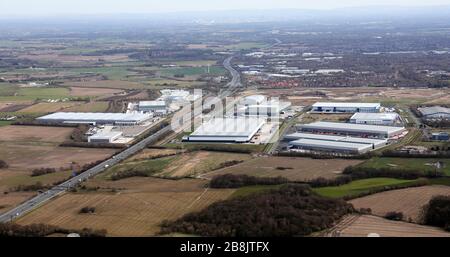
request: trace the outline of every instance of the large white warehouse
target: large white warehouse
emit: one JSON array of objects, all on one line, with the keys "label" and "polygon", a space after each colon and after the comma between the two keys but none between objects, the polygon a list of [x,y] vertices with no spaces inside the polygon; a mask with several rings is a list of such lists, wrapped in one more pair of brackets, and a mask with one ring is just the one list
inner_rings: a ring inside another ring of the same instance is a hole
[{"label": "large white warehouse", "polygon": [[323,135],[319,134],[301,133],[292,133],[294,134],[285,135],[284,140],[289,141],[294,141],[302,139],[321,140],[321,141],[334,142],[341,142],[359,144],[367,144],[373,146],[373,148],[379,148],[387,145],[388,143],[387,139],[379,139],[365,138],[351,137],[343,136]]},{"label": "large white warehouse", "polygon": [[204,123],[196,130],[189,136],[187,137],[187,141],[194,142],[219,142],[238,143],[242,143],[249,142],[252,138],[262,127],[266,123],[266,119],[243,117],[236,118],[218,118],[212,119]]},{"label": "large white warehouse", "polygon": [[310,112],[317,113],[355,113],[359,112],[370,113],[375,113],[380,112],[381,108],[381,103],[355,103],[333,102],[316,102],[312,107],[312,111]]},{"label": "large white warehouse", "polygon": [[379,125],[394,125],[400,121],[400,116],[396,113],[355,113],[350,119],[351,124],[352,123],[360,124]]},{"label": "large white warehouse", "polygon": [[316,122],[308,124],[301,124],[297,125],[297,129],[302,132],[308,132],[320,134],[331,134],[348,136],[363,137],[389,138],[400,135],[406,132],[406,129],[403,127],[381,126],[346,123],[328,122]]},{"label": "large white warehouse", "polygon": [[35,120],[43,123],[54,124],[83,124],[102,125],[106,124],[119,125],[137,125],[145,122],[152,118],[149,114],[135,113],[97,113],[65,112],[59,112],[40,117]]},{"label": "large white warehouse", "polygon": [[352,154],[359,154],[364,153],[370,151],[374,149],[373,145],[367,144],[361,144],[353,143],[338,141],[330,141],[310,139],[301,139],[294,141],[290,142],[289,145],[292,148],[294,148],[306,150],[319,151],[334,152]]}]

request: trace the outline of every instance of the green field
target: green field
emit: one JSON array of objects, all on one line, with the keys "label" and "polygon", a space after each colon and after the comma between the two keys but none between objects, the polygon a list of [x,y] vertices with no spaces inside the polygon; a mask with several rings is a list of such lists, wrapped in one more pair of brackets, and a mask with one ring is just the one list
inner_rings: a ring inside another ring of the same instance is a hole
[{"label": "green field", "polygon": [[56,99],[67,98],[69,95],[69,89],[65,88],[22,88],[16,87],[14,88],[5,89],[0,91],[0,101],[13,101],[26,100],[47,99]]},{"label": "green field", "polygon": [[155,159],[151,160],[147,160],[127,162],[114,166],[97,176],[98,178],[107,179],[111,179],[112,175],[119,173],[117,172],[132,171],[138,171],[145,172],[149,176],[155,173],[162,171],[166,167],[173,161],[175,157],[167,157],[163,158]]},{"label": "green field", "polygon": [[[208,74],[206,65],[202,67],[184,67],[170,68],[164,69],[160,71],[160,74],[164,76],[172,76],[179,75],[192,76]],[[209,74],[214,75],[221,75],[226,74],[226,70],[222,67],[218,66],[211,66],[210,68],[210,72]]]},{"label": "green field", "polygon": [[104,67],[82,68],[75,68],[60,70],[63,71],[67,71],[71,73],[79,74],[86,73],[100,74],[105,76],[110,80],[120,80],[125,79],[127,75],[131,73],[126,66],[116,66],[112,67]]},{"label": "green field", "polygon": [[43,175],[41,176],[31,176],[28,174],[22,174],[6,178],[0,181],[0,186],[6,186],[10,188],[12,188],[21,185],[30,185],[35,184],[38,182],[42,183],[44,185],[51,184],[69,178],[72,173],[72,171],[56,171],[58,172]]},{"label": "green field", "polygon": [[225,46],[225,49],[238,50],[247,50],[255,48],[260,48],[267,47],[267,45],[263,43],[253,42],[243,42],[235,44]]},{"label": "green field", "polygon": [[386,168],[393,169],[398,169],[415,171],[432,172],[436,170],[434,166],[430,165],[439,161],[444,162],[444,166],[441,170],[445,175],[450,176],[450,159],[428,158],[405,158],[383,157],[375,157],[359,165],[360,167],[364,167],[378,169]]},{"label": "green field", "polygon": [[256,186],[249,186],[238,188],[230,197],[230,198],[241,197],[247,196],[252,194],[265,192],[270,190],[277,189],[278,189],[284,185],[258,185]]},{"label": "green field", "polygon": [[372,178],[368,179],[357,180],[345,185],[339,186],[329,187],[315,188],[312,190],[320,195],[333,198],[337,198],[349,196],[354,196],[374,190],[382,188],[386,186],[404,186],[413,185],[420,180],[406,180],[390,178]]},{"label": "green field", "polygon": [[5,126],[7,126],[13,123],[15,121],[0,121],[0,127]]}]

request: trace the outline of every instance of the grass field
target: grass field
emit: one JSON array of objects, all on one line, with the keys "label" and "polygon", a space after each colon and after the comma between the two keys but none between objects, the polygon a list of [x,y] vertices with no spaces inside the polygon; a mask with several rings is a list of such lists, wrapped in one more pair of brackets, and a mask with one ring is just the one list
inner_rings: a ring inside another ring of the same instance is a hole
[{"label": "grass field", "polygon": [[[87,182],[89,186],[100,186],[104,188],[118,188],[119,192],[115,193],[100,192],[78,193],[68,193],[48,203],[44,206],[20,218],[17,222],[21,224],[44,223],[68,228],[79,229],[86,227],[98,229],[107,229],[109,236],[151,236],[157,234],[160,229],[160,225],[163,220],[174,220],[188,213],[198,211],[215,202],[226,199],[235,191],[231,189],[206,189],[204,181],[191,179],[177,180],[171,180],[152,178],[133,178],[114,182],[101,180]],[[86,206],[91,206],[96,208],[95,214],[79,214],[79,210]]]},{"label": "grass field", "polygon": [[258,185],[256,186],[250,186],[238,188],[230,197],[232,198],[239,197],[244,197],[252,194],[259,193],[267,192],[268,191],[278,189],[284,185]]},{"label": "grass field", "polygon": [[239,43],[230,45],[226,45],[225,48],[225,49],[238,50],[246,50],[256,48],[262,48],[267,46],[267,45],[263,43],[253,42],[243,42]]},{"label": "grass field", "polygon": [[425,186],[421,187],[408,188],[383,192],[372,195],[359,198],[350,201],[354,206],[356,208],[370,208],[373,214],[380,216],[384,216],[386,213],[394,211],[397,212],[402,212],[404,215],[404,220],[407,221],[410,219],[415,222],[419,222],[419,216],[423,206],[429,202],[433,196],[440,195],[450,195],[450,187],[446,186]]},{"label": "grass field", "polygon": [[387,186],[403,186],[412,185],[419,181],[417,180],[406,180],[390,178],[372,178],[368,179],[357,180],[352,182],[341,186],[329,187],[315,188],[312,190],[323,196],[334,198],[353,196],[364,193],[369,192],[373,190]]},{"label": "grass field", "polygon": [[0,121],[0,127],[7,126],[13,123],[15,121]]},{"label": "grass field", "polygon": [[432,165],[439,161],[444,163],[444,168],[440,169],[445,175],[450,176],[450,159],[426,158],[401,158],[379,157],[375,157],[371,159],[358,166],[378,169],[382,168],[399,169],[413,170],[415,171],[432,172],[437,169]]},{"label": "grass field", "polygon": [[109,105],[108,102],[99,102],[95,101],[97,102],[92,102],[80,104],[72,107],[66,108],[63,110],[61,111],[66,112],[106,112],[106,109],[107,111]]},{"label": "grass field", "polygon": [[224,153],[216,152],[196,151],[194,152],[184,153],[172,156],[154,159],[145,159],[145,156],[151,156],[148,152],[144,152],[137,156],[133,157],[121,164],[115,166],[98,176],[104,179],[110,179],[112,175],[120,172],[133,170],[145,172],[147,175],[152,176],[172,178],[176,178],[191,177],[199,175],[221,167],[225,163],[231,161],[241,161],[250,159],[252,157],[246,154]]},{"label": "grass field", "polygon": [[7,94],[0,94],[0,101],[21,101],[26,100],[47,99],[58,99],[65,98],[69,96],[69,90],[66,88],[15,88],[14,93],[6,95]]},{"label": "grass field", "polygon": [[[66,82],[63,84],[64,86],[74,88],[72,87],[79,88],[92,88],[99,89],[97,88],[116,89],[114,90],[121,89],[143,89],[144,85],[140,83],[136,82],[117,80],[102,80],[98,81],[94,81],[72,82]],[[87,89],[86,93],[87,92],[88,92],[92,89]]]},{"label": "grass field", "polygon": [[27,144],[33,142],[37,144],[41,143],[45,144],[46,143],[58,144],[68,139],[74,128],[54,127],[25,126],[9,126],[0,128],[0,142],[8,142],[18,144]]},{"label": "grass field", "polygon": [[205,174],[204,176],[210,178],[223,174],[242,174],[259,177],[284,177],[292,181],[308,181],[319,177],[330,178],[334,178],[341,174],[344,168],[351,165],[356,165],[362,162],[359,160],[343,160],[337,159],[321,160],[317,160],[309,158],[291,157],[258,157],[229,168],[222,169]]},{"label": "grass field", "polygon": [[[201,67],[190,67],[170,68],[164,69],[160,71],[161,75],[165,76],[169,76],[182,75],[189,76],[202,75],[207,74],[207,67],[203,66]],[[210,72],[209,74],[214,75],[221,75],[226,74],[227,71],[222,67],[216,66],[211,66],[210,68]]]},{"label": "grass field", "polygon": [[61,111],[67,108],[70,108],[77,105],[78,105],[82,104],[78,102],[60,102],[56,103],[38,103],[20,110],[19,112],[24,113],[45,113],[56,112]]}]

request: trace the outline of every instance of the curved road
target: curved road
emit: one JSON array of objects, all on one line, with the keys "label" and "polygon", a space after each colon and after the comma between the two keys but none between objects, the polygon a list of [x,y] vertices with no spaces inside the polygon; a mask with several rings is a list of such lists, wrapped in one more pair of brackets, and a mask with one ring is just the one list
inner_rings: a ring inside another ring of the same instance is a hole
[{"label": "curved road", "polygon": [[[171,126],[167,126],[150,136],[131,146],[125,150],[109,159],[82,173],[42,193],[23,203],[11,210],[0,215],[0,222],[6,222],[11,221],[27,213],[50,200],[62,194],[68,190],[75,187],[84,181],[102,172],[108,168],[116,164],[142,150],[151,144],[157,141],[161,135],[163,135],[171,130]],[[224,67],[229,71],[232,76],[232,80],[226,85],[227,89],[219,94],[219,98],[222,99],[229,96],[238,87],[242,86],[240,75],[231,65],[231,61],[233,57],[229,57],[223,63]]]}]

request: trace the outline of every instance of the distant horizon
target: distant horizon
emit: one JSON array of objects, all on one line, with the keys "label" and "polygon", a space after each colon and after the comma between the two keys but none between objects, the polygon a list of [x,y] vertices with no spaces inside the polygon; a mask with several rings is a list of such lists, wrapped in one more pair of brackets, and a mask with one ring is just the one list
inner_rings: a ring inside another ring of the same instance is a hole
[{"label": "distant horizon", "polygon": [[155,3],[155,1],[129,0],[125,3],[121,3],[113,0],[80,0],[76,1],[50,0],[33,1],[27,0],[4,0],[0,2],[0,15],[8,17],[44,17],[79,16],[126,15],[165,14],[214,12],[253,11],[287,10],[294,11],[330,11],[342,9],[369,9],[373,8],[377,9],[388,8],[427,8],[450,7],[450,0],[430,0],[425,3],[419,0],[382,0],[378,1],[372,0],[359,1],[355,0],[342,0],[337,3],[331,0],[317,0],[313,2],[302,0],[252,0],[242,1],[238,0],[218,1],[190,0],[192,1],[172,0],[167,0],[163,2]]}]

